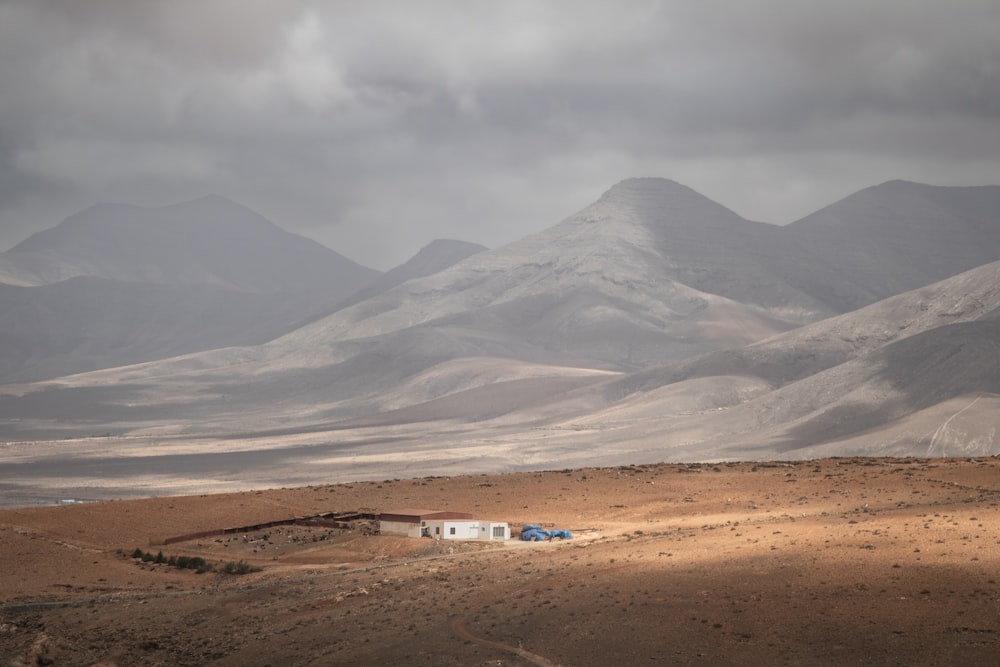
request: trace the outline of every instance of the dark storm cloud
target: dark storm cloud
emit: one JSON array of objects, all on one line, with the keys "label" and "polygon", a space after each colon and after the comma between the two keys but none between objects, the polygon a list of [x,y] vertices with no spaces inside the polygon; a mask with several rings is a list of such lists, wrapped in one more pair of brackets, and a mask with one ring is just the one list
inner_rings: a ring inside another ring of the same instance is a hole
[{"label": "dark storm cloud", "polygon": [[631,175],[662,175],[682,181],[749,217],[785,223],[858,188],[895,177],[947,184],[994,182],[1000,170],[1000,42],[1000,12],[992,2],[816,2],[442,3],[254,2],[239,1],[144,3],[106,0],[69,2],[0,2],[0,248],[99,199],[158,204],[215,192],[240,200],[288,228],[311,236],[363,262],[383,268],[402,260],[434,237],[453,237],[496,245],[551,224],[592,200],[613,183]]}]

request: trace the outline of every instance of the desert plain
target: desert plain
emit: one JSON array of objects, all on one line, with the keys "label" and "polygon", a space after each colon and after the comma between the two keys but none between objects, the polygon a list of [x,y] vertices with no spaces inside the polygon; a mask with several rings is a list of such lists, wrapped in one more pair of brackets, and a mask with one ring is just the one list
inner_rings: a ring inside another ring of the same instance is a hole
[{"label": "desert plain", "polygon": [[[942,459],[842,458],[772,463],[660,464],[453,477],[428,477],[0,510],[0,659],[3,665],[634,665],[641,664],[716,665],[996,665],[1000,647],[1000,459],[986,457]],[[536,523],[574,530],[573,540],[542,542],[433,541],[317,526],[289,525],[176,541],[179,536],[336,511],[379,512],[405,506],[472,512],[479,518],[510,521],[515,537],[521,524]],[[215,569],[201,573],[132,558],[133,551],[204,558]],[[248,575],[224,574],[224,563],[243,561],[261,569]]]}]

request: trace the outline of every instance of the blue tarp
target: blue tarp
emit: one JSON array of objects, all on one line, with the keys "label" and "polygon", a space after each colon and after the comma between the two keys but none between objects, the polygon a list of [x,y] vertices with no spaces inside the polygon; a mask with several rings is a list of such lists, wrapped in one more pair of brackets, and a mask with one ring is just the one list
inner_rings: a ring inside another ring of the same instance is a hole
[{"label": "blue tarp", "polygon": [[539,541],[550,540],[554,538],[565,539],[573,539],[572,533],[568,530],[560,529],[556,529],[549,531],[536,524],[525,524],[521,530],[521,541]]},{"label": "blue tarp", "polygon": [[521,531],[521,541],[543,541],[549,537],[549,532],[537,526],[525,526]]}]

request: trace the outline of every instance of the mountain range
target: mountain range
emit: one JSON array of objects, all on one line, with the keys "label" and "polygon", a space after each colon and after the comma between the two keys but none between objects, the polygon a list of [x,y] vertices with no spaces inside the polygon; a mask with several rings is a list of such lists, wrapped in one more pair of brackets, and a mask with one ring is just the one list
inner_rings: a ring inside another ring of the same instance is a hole
[{"label": "mountain range", "polygon": [[438,240],[401,267],[382,275],[277,227],[237,204],[215,197],[158,209],[97,205],[0,255],[0,335],[14,353],[0,357],[0,437],[21,442],[108,432],[135,439],[154,438],[281,451],[294,446],[322,455],[344,475],[367,474],[402,458],[408,471],[439,471],[461,463],[468,469],[496,470],[589,463],[858,455],[1000,454],[992,415],[1000,397],[1000,186],[954,188],[893,181],[861,191],[785,227],[750,221],[679,183],[642,177],[616,184],[589,206],[547,229],[491,251],[469,243]]}]

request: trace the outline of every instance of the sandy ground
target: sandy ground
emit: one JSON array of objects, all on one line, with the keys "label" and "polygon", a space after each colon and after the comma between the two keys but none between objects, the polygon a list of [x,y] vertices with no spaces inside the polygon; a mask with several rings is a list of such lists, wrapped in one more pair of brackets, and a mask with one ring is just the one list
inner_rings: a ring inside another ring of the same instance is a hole
[{"label": "sandy ground", "polygon": [[[690,465],[669,464],[468,477],[437,477],[0,511],[0,665],[330,665],[334,664],[537,665],[677,664],[684,665],[996,665],[1000,641],[1000,459],[835,459],[795,463]],[[328,511],[389,509],[402,506],[448,509],[513,523],[538,522],[577,531],[576,540],[546,543],[435,542],[316,527],[288,526],[158,545],[168,537]],[[201,556],[217,567],[243,559],[263,570],[243,576],[176,569],[130,558],[136,548],[169,555]]]}]

